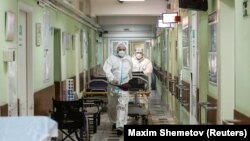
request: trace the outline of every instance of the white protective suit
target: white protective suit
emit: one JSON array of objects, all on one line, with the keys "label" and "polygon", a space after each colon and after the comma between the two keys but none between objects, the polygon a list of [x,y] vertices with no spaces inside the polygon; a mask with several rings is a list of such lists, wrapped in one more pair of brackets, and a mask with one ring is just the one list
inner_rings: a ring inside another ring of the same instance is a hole
[{"label": "white protective suit", "polygon": [[[135,72],[139,72],[139,71],[144,73],[146,76],[150,76],[153,70],[152,62],[147,58],[144,57],[143,50],[142,48],[136,48],[136,50],[134,56],[132,58],[133,66],[133,70],[131,71]],[[141,53],[142,54],[141,58],[138,58],[136,57],[137,53]]]},{"label": "white protective suit", "polygon": [[[145,57],[143,52],[143,48],[136,48],[135,53],[132,58],[133,68],[132,72],[144,72],[142,73],[148,77],[149,90],[150,89],[152,88],[150,86],[151,82],[151,75],[153,71],[153,67],[152,63],[149,59]],[[148,97],[145,95],[141,96],[140,95],[139,101],[140,101],[139,103],[143,105],[146,110],[148,110]],[[130,97],[130,101],[134,99],[135,99],[133,95],[131,96]]]},{"label": "white protective suit", "polygon": [[[120,47],[124,47],[126,46],[122,43],[118,43],[117,47],[115,49],[114,53],[110,56],[107,59],[104,63],[103,69],[109,82],[113,82],[114,81],[118,82],[118,85],[120,85],[128,82],[132,77],[132,61],[130,56],[125,53],[124,57],[120,57],[118,51],[117,53],[117,48]],[[108,106],[107,104],[108,111],[108,115],[111,122],[116,124],[116,128],[119,129],[123,129],[124,125],[127,125],[128,109],[129,95],[129,91],[125,91],[113,85],[109,84],[108,89]]]}]

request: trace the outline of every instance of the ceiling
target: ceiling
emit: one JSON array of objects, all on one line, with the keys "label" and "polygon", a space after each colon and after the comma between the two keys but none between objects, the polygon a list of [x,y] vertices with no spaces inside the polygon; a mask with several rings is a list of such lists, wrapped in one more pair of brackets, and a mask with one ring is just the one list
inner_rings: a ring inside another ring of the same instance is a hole
[{"label": "ceiling", "polygon": [[119,2],[119,0],[90,0],[91,8],[91,18],[95,19],[96,23],[101,26],[100,32],[101,32],[103,37],[116,38],[150,38],[155,37],[156,27],[158,19],[162,14],[166,12],[166,5],[168,0],[146,0],[143,2]]}]

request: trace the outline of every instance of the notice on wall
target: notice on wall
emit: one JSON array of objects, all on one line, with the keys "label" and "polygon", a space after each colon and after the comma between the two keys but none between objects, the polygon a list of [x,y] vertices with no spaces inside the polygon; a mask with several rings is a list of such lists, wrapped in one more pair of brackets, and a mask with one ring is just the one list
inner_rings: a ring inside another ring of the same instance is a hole
[{"label": "notice on wall", "polygon": [[208,72],[209,83],[217,85],[217,14],[218,13],[214,12],[213,13],[209,15],[208,19],[208,23],[209,27],[208,26],[209,40],[209,46],[208,57],[209,73]]},{"label": "notice on wall", "polygon": [[49,49],[50,41],[50,14],[46,9],[43,14],[43,37],[44,41],[43,39],[43,44],[45,49]]},{"label": "notice on wall", "polygon": [[182,39],[183,55],[183,67],[187,69],[189,69],[190,65],[190,51],[189,47],[190,42],[189,39],[190,41],[189,34],[189,26],[188,17],[184,17],[186,18],[183,18],[182,25]]},{"label": "notice on wall", "polygon": [[49,60],[49,51],[47,50],[45,50],[44,63],[44,82],[47,82],[48,81],[50,77],[50,73]]}]

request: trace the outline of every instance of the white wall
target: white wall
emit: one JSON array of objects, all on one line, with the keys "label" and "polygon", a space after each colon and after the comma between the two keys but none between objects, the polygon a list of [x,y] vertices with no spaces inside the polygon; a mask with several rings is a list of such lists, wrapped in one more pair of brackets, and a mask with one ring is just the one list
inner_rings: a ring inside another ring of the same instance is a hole
[{"label": "white wall", "polygon": [[118,0],[91,0],[91,17],[109,15],[153,15],[161,15],[161,14],[166,12],[166,0],[146,0],[143,2],[127,2],[119,3]]}]

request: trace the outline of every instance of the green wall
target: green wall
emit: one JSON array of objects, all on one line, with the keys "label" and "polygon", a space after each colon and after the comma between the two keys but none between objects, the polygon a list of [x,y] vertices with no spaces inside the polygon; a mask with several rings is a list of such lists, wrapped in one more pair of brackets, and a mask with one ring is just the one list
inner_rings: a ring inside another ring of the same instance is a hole
[{"label": "green wall", "polygon": [[[250,70],[250,63],[248,63],[250,59],[250,46],[249,48],[250,42],[249,38],[250,36],[250,27],[249,29],[250,21],[249,16],[245,17],[243,17],[242,8],[242,1],[235,0],[235,78],[235,106],[236,110],[249,116],[250,116],[250,108],[249,110],[250,104],[249,105],[250,95],[250,82],[249,84],[250,76],[249,74]],[[248,1],[248,5],[249,7],[249,3]],[[248,11],[248,15],[249,13],[250,11]]]},{"label": "green wall", "polygon": [[[53,65],[54,63],[54,59],[53,54],[54,56],[53,41],[53,34],[50,34],[50,38],[49,39],[50,43],[49,52],[48,50],[49,60],[49,79],[48,81],[44,81],[43,79],[44,77],[43,73],[44,69],[43,70],[44,64],[44,47],[43,38],[42,41],[41,46],[36,46],[35,39],[34,37],[33,39],[33,44],[32,42],[33,50],[33,75],[34,91],[38,91],[54,84],[54,69]],[[36,2],[27,0],[25,0],[29,5],[33,7],[32,18],[32,31],[33,31],[32,35],[34,36],[35,34],[35,29],[36,23],[43,23],[43,16],[42,16],[45,9],[36,5]],[[46,8],[51,14],[51,19],[52,19],[55,17],[54,13],[50,9]],[[53,20],[51,21],[51,25],[55,24],[54,23]]]},{"label": "green wall", "polygon": [[208,89],[208,34],[204,34],[204,33],[208,33],[208,17],[206,12],[202,12],[204,13],[200,13],[199,28],[198,32],[199,42],[198,50],[199,54],[199,75],[199,100],[202,102],[207,101]]},{"label": "green wall", "polygon": [[[57,28],[61,30],[61,32],[65,32],[69,33],[73,35],[80,35],[80,30],[84,30],[90,33],[89,38],[91,43],[89,47],[95,46],[96,37],[95,36],[96,29],[87,26],[57,10],[54,10],[46,6],[44,7],[37,5],[36,0],[10,0],[6,1],[1,1],[0,10],[0,20],[4,22],[0,22],[0,40],[1,38],[0,47],[1,45],[0,52],[11,47],[18,47],[17,39],[18,11],[18,3],[22,3],[32,8],[32,27],[27,28],[32,28],[32,32],[33,62],[33,80],[34,92],[38,91],[54,84],[54,63],[53,34],[53,28]],[[50,73],[49,80],[44,81],[43,69],[44,65],[44,46],[42,41],[41,46],[36,46],[35,37],[35,31],[36,23],[43,23],[43,13],[46,11],[50,12],[50,21],[51,33],[49,39],[50,39],[49,46],[49,70],[50,68],[49,75]],[[83,72],[83,58],[76,58],[76,49],[71,49],[65,50],[65,54],[63,54],[63,50],[61,48],[61,52],[58,52],[61,57],[61,64],[62,80],[78,75],[76,72],[76,59],[80,59],[79,63],[80,65],[79,69],[79,73]],[[0,53],[0,79],[2,83],[0,86],[1,91],[0,96],[0,106],[4,104],[8,103],[8,86],[7,63],[3,63],[3,53]],[[15,33],[15,37],[13,41],[5,41],[5,11],[10,10],[16,14]],[[74,44],[78,45],[77,48],[80,48],[80,40]],[[89,56],[93,56],[95,50],[93,50]],[[95,59],[92,59],[93,63],[92,66],[96,63]]]},{"label": "green wall", "polygon": [[[36,5],[36,2],[31,2],[34,8],[34,20],[33,18],[34,26],[36,22],[41,22],[43,21],[42,17],[42,13],[43,13],[45,9],[50,11],[51,17],[51,27],[58,28],[62,31],[60,32],[65,32],[69,33],[73,35],[77,34],[80,35],[80,31],[81,29],[88,32],[91,29],[85,25],[66,15],[59,11],[55,11],[50,9],[51,8],[43,8]],[[43,50],[42,46],[40,47],[35,48],[34,53],[36,57],[35,56],[34,69],[35,75],[35,79],[34,83],[35,91],[42,89],[54,84],[53,73],[53,36],[52,34],[51,39],[50,68],[50,72],[51,76],[49,82],[44,83],[43,80],[43,75],[39,75],[43,73],[41,62],[42,64],[43,60]],[[68,78],[76,76],[78,74],[75,74],[76,70],[76,62],[75,57],[76,53],[76,49],[66,49],[63,53],[63,49],[61,49],[61,70],[62,78],[60,79],[64,80]],[[83,58],[78,58],[80,63],[80,73],[83,72]],[[96,36],[91,35],[88,37],[92,40],[96,40],[95,39],[92,38]],[[74,43],[79,45],[80,45],[80,43]]]},{"label": "green wall", "polygon": [[[89,68],[92,68],[96,66],[97,64],[97,55],[96,51],[97,53],[96,48],[96,39],[94,38],[89,38],[89,54],[92,54],[90,55],[88,61],[89,59]],[[92,37],[96,37],[96,32],[94,30],[90,30],[89,32],[89,36]]]},{"label": "green wall", "polygon": [[[50,11],[51,21],[51,27],[55,27],[61,29],[61,32],[67,32],[73,34],[76,26],[77,27],[79,28],[80,24],[71,18],[57,11],[54,11],[49,8],[45,8],[37,7],[35,2],[34,4],[33,2],[33,7],[36,7],[34,13],[34,17],[33,21],[34,23],[33,30],[36,22],[43,22],[43,16],[42,16],[45,9],[49,11]],[[53,61],[54,63],[53,56],[53,34],[51,34],[50,43],[50,78],[51,78],[48,82],[44,83],[43,78],[43,67],[42,63],[44,58],[43,55],[43,46],[37,47],[34,49],[34,53],[36,57],[34,59],[34,65],[35,81],[34,85],[35,91],[42,89],[54,84],[53,74]],[[60,79],[64,80],[75,75],[75,56],[74,58],[75,51],[73,50],[65,50],[65,55],[62,55],[61,58],[62,78]],[[63,54],[63,50],[61,50],[61,54]]]},{"label": "green wall", "polygon": [[[1,91],[0,96],[0,105],[6,104],[6,103],[8,100],[8,74],[7,76],[8,68],[8,63],[3,62],[3,51],[6,50],[11,47],[17,47],[17,35],[16,33],[13,41],[5,41],[5,12],[7,11],[11,11],[15,13],[17,16],[17,0],[2,0],[0,6],[0,45],[0,79],[1,83],[0,88]],[[17,17],[16,15],[16,20],[14,28],[15,28],[15,33],[17,30]]]},{"label": "green wall", "polygon": [[[48,11],[49,11],[50,15],[50,25],[53,29],[53,27],[61,29],[61,32],[65,32],[73,34],[80,31],[76,31],[76,29],[81,29],[81,23],[64,14],[59,11],[52,10],[51,8],[45,7],[44,8],[37,5],[36,1],[24,0],[22,0],[23,2],[28,4],[29,5],[33,8],[32,17],[33,27],[33,33],[31,34],[35,35],[35,24],[38,23],[43,23],[43,12]],[[34,46],[33,53],[34,53],[33,57],[33,61],[34,83],[34,91],[38,91],[54,84],[54,59],[53,54],[54,56],[53,41],[53,32],[51,32],[50,37],[49,59],[50,77],[49,81],[44,82],[43,78],[44,48],[43,43],[41,46],[37,47],[35,43],[35,40],[33,40],[33,48]],[[62,78],[60,79],[64,80],[70,77],[75,76],[75,50],[69,49],[70,50],[65,50],[65,54],[63,56],[63,50],[61,50],[61,66]]]}]

